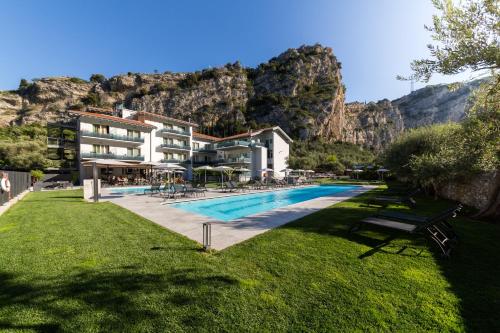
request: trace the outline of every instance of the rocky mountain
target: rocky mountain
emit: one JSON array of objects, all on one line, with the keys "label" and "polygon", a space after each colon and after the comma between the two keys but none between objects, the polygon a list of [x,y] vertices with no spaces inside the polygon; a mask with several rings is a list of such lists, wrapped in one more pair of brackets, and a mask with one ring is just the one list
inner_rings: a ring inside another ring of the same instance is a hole
[{"label": "rocky mountain", "polygon": [[22,81],[19,90],[0,93],[0,125],[53,121],[68,117],[67,109],[83,109],[88,106],[111,108],[119,103],[128,108],[162,114],[199,123],[201,132],[216,135],[228,135],[270,124],[279,125],[295,139],[310,139],[321,138],[328,141],[346,141],[378,149],[390,142],[405,129],[437,122],[458,121],[463,117],[467,99],[472,88],[478,84],[473,82],[453,92],[444,85],[426,87],[394,101],[384,100],[374,103],[344,103],[345,89],[342,83],[341,66],[330,48],[314,45],[291,49],[255,68],[246,68],[236,63],[192,73],[171,73],[151,74],[129,73],[108,78],[96,74],[90,82],[77,78],[60,77],[37,79],[30,82]]}]

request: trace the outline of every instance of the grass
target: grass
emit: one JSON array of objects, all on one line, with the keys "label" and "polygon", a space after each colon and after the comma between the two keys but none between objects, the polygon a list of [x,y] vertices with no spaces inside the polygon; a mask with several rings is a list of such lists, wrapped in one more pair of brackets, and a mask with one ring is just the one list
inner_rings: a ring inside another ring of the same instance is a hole
[{"label": "grass", "polygon": [[[201,251],[197,243],[160,227],[111,203],[83,203],[79,190],[32,193],[0,217],[0,330],[13,331],[153,332],[236,331],[248,332],[321,331],[499,331],[500,296],[498,243],[500,227],[459,217],[453,222],[462,241],[450,260],[443,260],[421,239],[402,237],[381,248],[376,247],[392,234],[377,228],[353,234],[346,232],[350,223],[376,211],[363,205],[367,194],[336,205],[222,251],[208,254]],[[424,213],[431,213],[448,206],[448,202],[419,198]],[[403,246],[409,247],[399,254]]]}]

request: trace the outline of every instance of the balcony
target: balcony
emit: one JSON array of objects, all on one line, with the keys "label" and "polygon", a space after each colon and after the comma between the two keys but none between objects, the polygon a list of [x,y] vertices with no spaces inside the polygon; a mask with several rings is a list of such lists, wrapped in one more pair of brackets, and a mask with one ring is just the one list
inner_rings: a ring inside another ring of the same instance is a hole
[{"label": "balcony", "polygon": [[234,148],[247,147],[262,146],[264,145],[260,142],[254,142],[239,140],[236,140],[232,141],[228,141],[219,143],[215,145],[216,149]]},{"label": "balcony", "polygon": [[193,152],[206,153],[216,153],[216,150],[214,148],[210,147],[200,147],[196,148],[193,148]]},{"label": "balcony", "polygon": [[47,137],[47,147],[50,148],[60,148],[75,149],[76,147],[76,141],[72,140],[62,139],[64,138]]},{"label": "balcony", "polygon": [[183,150],[189,150],[192,148],[188,145],[184,145],[172,144],[165,143],[160,145],[160,148],[176,149]]},{"label": "balcony", "polygon": [[191,136],[190,132],[188,131],[179,130],[177,129],[163,128],[158,131],[161,133],[174,134],[178,135],[187,136]]},{"label": "balcony", "polygon": [[188,159],[163,159],[162,158],[161,163],[181,163],[185,164],[190,163],[190,160]]},{"label": "balcony", "polygon": [[96,153],[90,152],[85,153],[83,152],[80,154],[81,158],[87,158],[108,159],[124,160],[139,161],[144,161],[144,156],[121,155],[118,155],[110,153]]},{"label": "balcony", "polygon": [[130,136],[113,134],[109,133],[103,133],[87,131],[81,131],[81,136],[88,137],[100,138],[113,140],[126,141],[140,143],[144,143],[144,138],[142,137],[134,137]]},{"label": "balcony", "polygon": [[251,158],[245,157],[238,157],[236,158],[227,158],[220,160],[218,160],[219,164],[250,164],[251,162]]}]

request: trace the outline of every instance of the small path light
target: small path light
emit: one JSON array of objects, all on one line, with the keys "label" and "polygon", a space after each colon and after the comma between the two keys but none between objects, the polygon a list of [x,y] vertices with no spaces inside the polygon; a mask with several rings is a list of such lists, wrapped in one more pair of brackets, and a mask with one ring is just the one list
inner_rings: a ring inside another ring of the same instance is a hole
[{"label": "small path light", "polygon": [[209,251],[211,248],[211,227],[212,223],[210,222],[205,222],[207,223],[203,223],[203,247],[205,251]]}]

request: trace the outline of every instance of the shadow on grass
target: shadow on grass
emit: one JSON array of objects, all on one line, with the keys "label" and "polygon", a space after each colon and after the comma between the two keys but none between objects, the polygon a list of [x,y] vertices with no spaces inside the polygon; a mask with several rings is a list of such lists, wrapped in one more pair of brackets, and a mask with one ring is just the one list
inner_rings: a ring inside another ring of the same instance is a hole
[{"label": "shadow on grass", "polygon": [[[217,304],[219,295],[226,288],[238,282],[233,278],[195,269],[178,269],[165,274],[152,274],[141,272],[141,268],[136,266],[128,266],[110,271],[87,271],[57,279],[33,278],[31,283],[17,276],[4,272],[0,273],[0,308],[3,314],[7,313],[6,317],[0,321],[0,330],[31,330],[44,332],[71,331],[86,329],[101,331],[118,331],[155,330],[163,324],[175,322],[193,329],[206,322],[212,314],[208,311],[202,311],[209,304]],[[41,323],[32,319],[32,311],[45,313],[46,322]],[[183,311],[183,306],[189,306],[190,311]]]},{"label": "shadow on grass", "polygon": [[[388,253],[400,256],[400,260],[405,260],[408,253],[408,248],[413,248],[414,256],[426,257],[433,256],[436,263],[449,283],[451,289],[460,301],[461,316],[468,331],[500,332],[500,322],[497,317],[500,312],[500,257],[498,249],[498,243],[500,239],[500,226],[472,220],[463,217],[459,217],[450,221],[459,237],[459,242],[450,259],[442,259],[441,254],[425,238],[373,226],[364,226],[361,232],[352,233],[348,231],[352,224],[365,217],[375,214],[378,210],[374,207],[365,207],[364,203],[373,193],[353,198],[349,201],[356,205],[338,205],[323,210],[281,227],[299,229],[306,232],[311,232],[340,237],[372,248],[357,258],[362,259],[380,253]],[[431,215],[449,207],[454,203],[444,200],[436,200],[420,195],[417,199],[419,203],[418,209],[412,212],[421,215]],[[427,248],[432,249],[430,255],[420,255],[423,253],[428,254]],[[393,243],[397,238],[397,246]]]}]

